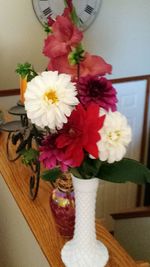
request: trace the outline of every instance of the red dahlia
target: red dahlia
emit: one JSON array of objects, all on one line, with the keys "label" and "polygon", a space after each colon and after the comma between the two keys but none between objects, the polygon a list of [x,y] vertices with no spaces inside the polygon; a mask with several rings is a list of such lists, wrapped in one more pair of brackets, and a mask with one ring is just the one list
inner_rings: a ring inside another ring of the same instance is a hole
[{"label": "red dahlia", "polygon": [[105,116],[99,117],[99,106],[93,103],[87,107],[86,111],[80,103],[75,110],[72,113],[68,120],[67,124],[65,124],[63,129],[60,131],[59,135],[56,140],[56,146],[60,149],[65,148],[65,156],[66,160],[68,160],[72,161],[72,167],[76,167],[80,166],[84,158],[84,153],[85,151],[92,155],[93,157],[98,158],[98,152],[97,143],[100,139],[100,135],[98,131],[100,130],[103,125],[104,120]]}]

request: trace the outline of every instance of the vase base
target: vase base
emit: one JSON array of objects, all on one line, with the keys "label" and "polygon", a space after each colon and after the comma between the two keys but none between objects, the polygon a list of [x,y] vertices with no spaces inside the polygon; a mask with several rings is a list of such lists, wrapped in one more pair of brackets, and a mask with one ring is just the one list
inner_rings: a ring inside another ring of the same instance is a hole
[{"label": "vase base", "polygon": [[70,240],[72,241],[67,242],[63,248],[61,252],[61,256],[62,260],[66,267],[104,267],[108,261],[109,257],[108,251],[106,247],[100,241],[96,241],[96,243],[94,247],[90,245],[90,247],[86,248],[82,248],[78,246],[77,245],[74,240]]}]

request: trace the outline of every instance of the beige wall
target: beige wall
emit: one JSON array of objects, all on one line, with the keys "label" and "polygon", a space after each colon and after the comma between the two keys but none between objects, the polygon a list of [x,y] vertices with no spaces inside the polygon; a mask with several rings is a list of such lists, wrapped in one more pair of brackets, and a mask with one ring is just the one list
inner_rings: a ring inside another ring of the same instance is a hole
[{"label": "beige wall", "polygon": [[133,218],[116,220],[115,223],[115,227],[114,234],[116,239],[118,240],[122,247],[124,247],[127,252],[136,260],[141,260],[148,261],[150,264],[150,217],[143,217],[139,218]]},{"label": "beige wall", "polygon": [[1,175],[0,176],[0,217],[0,267],[39,267],[43,266],[46,267],[50,267],[50,266],[33,234],[30,229],[22,214],[3,179]]},{"label": "beige wall", "polygon": [[17,63],[23,63],[27,61],[31,63],[35,66],[38,71],[40,71],[44,68],[47,61],[45,57],[42,54],[42,50],[43,42],[45,35],[42,27],[38,21],[34,13],[31,0],[9,0],[5,1],[0,1],[0,57],[1,61],[0,68],[0,89],[14,88],[18,87],[18,79],[17,75],[14,70],[15,70]]},{"label": "beige wall", "polygon": [[[117,77],[121,77],[148,74],[150,74],[150,54],[149,50],[150,36],[150,15],[150,0],[103,0],[102,6],[99,15],[93,24],[85,33],[85,42],[86,48],[92,52],[102,56],[113,65],[113,74],[110,78]],[[0,89],[14,88],[18,86],[18,78],[14,71],[18,62],[22,63],[28,61],[34,65],[37,71],[40,71],[45,68],[47,60],[42,54],[43,41],[45,34],[41,25],[37,19],[34,13],[31,0],[8,0],[6,1],[0,1],[0,57],[1,61],[0,78]]]}]

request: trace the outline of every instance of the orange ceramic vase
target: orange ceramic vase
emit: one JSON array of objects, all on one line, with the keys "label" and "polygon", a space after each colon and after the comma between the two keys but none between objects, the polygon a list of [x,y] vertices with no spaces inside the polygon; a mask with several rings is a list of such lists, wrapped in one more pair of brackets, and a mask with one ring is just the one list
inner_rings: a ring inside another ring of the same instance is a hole
[{"label": "orange ceramic vase", "polygon": [[24,78],[23,79],[20,75],[20,101],[23,106],[24,102],[24,94],[26,90],[27,84],[27,76]]}]

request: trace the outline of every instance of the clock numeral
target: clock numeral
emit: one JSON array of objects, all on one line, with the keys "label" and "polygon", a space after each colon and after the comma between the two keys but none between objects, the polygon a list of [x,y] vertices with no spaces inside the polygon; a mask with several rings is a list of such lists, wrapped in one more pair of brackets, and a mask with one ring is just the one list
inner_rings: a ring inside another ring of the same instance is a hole
[{"label": "clock numeral", "polygon": [[91,15],[94,9],[94,8],[89,5],[87,5],[84,11]]},{"label": "clock numeral", "polygon": [[50,7],[49,7],[44,10],[43,11],[44,15],[47,16],[49,15],[50,17],[52,15],[52,11]]},{"label": "clock numeral", "polygon": [[80,23],[83,24],[84,23],[82,19],[80,17],[79,19]]}]

